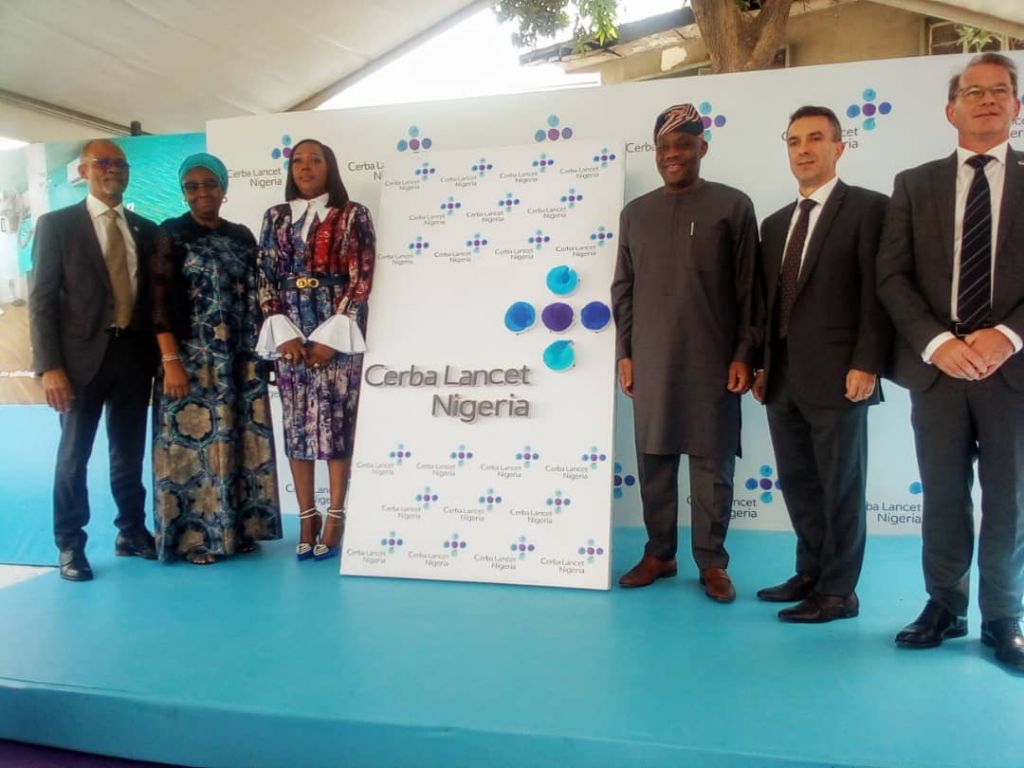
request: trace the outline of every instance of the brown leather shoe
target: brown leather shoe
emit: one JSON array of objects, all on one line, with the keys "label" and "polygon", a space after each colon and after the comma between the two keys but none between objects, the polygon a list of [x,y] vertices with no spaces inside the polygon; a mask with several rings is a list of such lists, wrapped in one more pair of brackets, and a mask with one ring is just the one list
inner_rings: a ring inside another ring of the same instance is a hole
[{"label": "brown leather shoe", "polygon": [[714,600],[724,603],[732,602],[736,596],[735,590],[727,571],[722,568],[710,568],[700,570],[700,583],[704,585],[707,596]]},{"label": "brown leather shoe", "polygon": [[677,576],[677,563],[675,559],[667,560],[662,560],[650,555],[644,555],[641,561],[619,579],[619,585],[626,588],[643,587],[652,584],[656,579]]}]

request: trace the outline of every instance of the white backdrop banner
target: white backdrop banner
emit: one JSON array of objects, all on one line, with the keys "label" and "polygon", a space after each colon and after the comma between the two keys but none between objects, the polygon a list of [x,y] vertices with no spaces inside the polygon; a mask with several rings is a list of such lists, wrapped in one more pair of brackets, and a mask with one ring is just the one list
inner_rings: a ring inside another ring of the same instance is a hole
[{"label": "white backdrop banner", "polygon": [[[957,56],[879,61],[660,81],[599,88],[349,110],[294,113],[208,122],[208,149],[223,158],[233,176],[224,215],[257,230],[265,208],[282,201],[288,148],[307,135],[331,144],[340,159],[343,178],[353,198],[367,205],[378,219],[385,172],[434,161],[444,151],[532,144],[534,160],[570,148],[615,150],[602,137],[622,137],[626,201],[659,185],[651,136],[655,116],[668,105],[692,101],[704,117],[710,149],[702,164],[702,176],[740,188],[751,196],[761,219],[796,197],[782,136],[790,113],[804,103],[831,107],[842,120],[848,148],[838,168],[844,181],[890,193],[895,172],[952,152],[956,135],[944,117],[946,81],[968,58]],[[867,530],[873,533],[917,533],[920,524],[921,492],[909,422],[909,400],[904,391],[886,382],[885,403],[871,410]],[[733,526],[738,528],[789,529],[763,409],[747,396],[743,405],[743,457],[737,464]],[[538,294],[513,291],[503,283],[510,261],[495,258],[453,306],[434,308],[456,328],[468,325],[488,326],[512,293],[540,301]],[[630,402],[620,394],[617,401],[612,471],[615,525],[641,525]],[[373,322],[386,315],[414,330],[424,319],[408,305],[387,303],[375,292],[370,299]],[[495,365],[536,369],[527,347],[495,357]],[[539,226],[546,233],[572,228],[574,238],[591,234],[568,220]],[[382,242],[393,243],[388,219],[377,222]],[[546,172],[570,189],[577,181],[560,175],[555,165]],[[430,420],[431,429],[459,428],[446,418]],[[506,183],[500,193],[526,194],[524,185]],[[357,486],[381,480],[353,481],[353,501],[369,491]],[[434,229],[424,223],[415,234],[431,242]],[[1012,128],[1011,144],[1024,136],[1024,120]],[[588,443],[589,429],[571,435],[575,442]],[[588,281],[587,290],[602,298],[609,294]],[[429,365],[462,364],[461,359],[431,361]],[[469,315],[479,303],[489,306],[485,314]],[[541,411],[531,412],[530,423],[540,425]],[[472,438],[495,427],[491,418]],[[490,232],[482,223],[466,235]],[[386,363],[399,366],[406,360],[390,356]],[[1011,54],[1024,69],[1024,53]],[[567,405],[582,393],[573,390],[567,397]],[[444,194],[461,200],[463,189]],[[393,432],[404,432],[396,414]],[[387,400],[400,401],[402,393],[390,393]],[[290,479],[282,476],[282,488],[290,488]],[[527,345],[528,333],[514,343]],[[422,438],[409,433],[409,445]],[[361,429],[358,440],[370,439]],[[445,270],[459,266],[448,260]]]}]

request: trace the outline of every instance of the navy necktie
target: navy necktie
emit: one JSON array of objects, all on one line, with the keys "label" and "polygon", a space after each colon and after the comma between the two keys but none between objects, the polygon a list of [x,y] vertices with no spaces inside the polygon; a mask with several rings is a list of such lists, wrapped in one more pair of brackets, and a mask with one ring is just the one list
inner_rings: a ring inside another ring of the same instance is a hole
[{"label": "navy necktie", "polygon": [[961,327],[968,332],[987,325],[990,313],[992,244],[992,218],[990,188],[985,172],[985,165],[994,158],[986,155],[976,155],[966,161],[974,170],[974,177],[970,186],[965,207],[961,243],[957,304],[957,318]]},{"label": "navy necktie", "polygon": [[780,299],[778,321],[778,337],[783,340],[787,336],[789,320],[795,301],[803,251],[809,229],[809,217],[811,211],[817,203],[814,199],[806,198],[799,203],[800,212],[786,247],[779,282]]}]

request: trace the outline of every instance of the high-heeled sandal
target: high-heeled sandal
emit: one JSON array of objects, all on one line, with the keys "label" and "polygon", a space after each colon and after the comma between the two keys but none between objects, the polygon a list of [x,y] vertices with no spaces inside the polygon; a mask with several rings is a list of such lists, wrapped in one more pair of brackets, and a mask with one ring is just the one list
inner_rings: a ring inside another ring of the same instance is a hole
[{"label": "high-heeled sandal", "polygon": [[327,516],[341,521],[339,525],[340,531],[338,538],[338,544],[334,546],[329,546],[320,542],[315,545],[313,549],[313,560],[320,560],[330,559],[339,555],[341,542],[344,535],[346,516],[344,509],[328,509],[326,513]]},{"label": "high-heeled sandal", "polygon": [[[317,519],[314,525],[313,537],[314,541],[319,535],[322,526],[322,522],[320,514],[316,507],[313,507],[299,513],[300,527],[301,521],[313,518]],[[296,546],[296,558],[300,561],[309,559],[314,556],[314,545],[300,541]]]}]

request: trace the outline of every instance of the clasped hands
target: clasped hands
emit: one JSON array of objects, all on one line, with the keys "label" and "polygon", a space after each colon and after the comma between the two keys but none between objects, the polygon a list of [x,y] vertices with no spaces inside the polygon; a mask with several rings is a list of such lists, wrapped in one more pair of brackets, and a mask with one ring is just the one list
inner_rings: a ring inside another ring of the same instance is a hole
[{"label": "clasped hands", "polygon": [[985,379],[997,371],[1015,351],[1013,345],[1007,336],[998,329],[990,328],[976,331],[962,339],[956,338],[948,340],[939,346],[932,355],[930,361],[944,373],[954,378],[975,381]]},{"label": "clasped hands", "polygon": [[330,347],[314,341],[307,346],[298,337],[280,344],[277,349],[281,357],[287,364],[294,365],[303,364],[311,368],[317,369],[326,365],[335,355],[337,351]]}]

